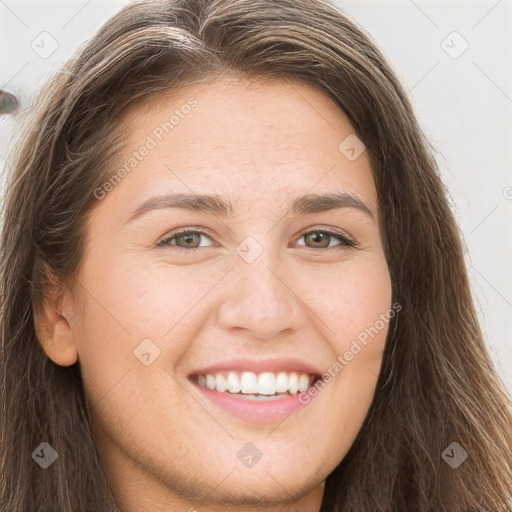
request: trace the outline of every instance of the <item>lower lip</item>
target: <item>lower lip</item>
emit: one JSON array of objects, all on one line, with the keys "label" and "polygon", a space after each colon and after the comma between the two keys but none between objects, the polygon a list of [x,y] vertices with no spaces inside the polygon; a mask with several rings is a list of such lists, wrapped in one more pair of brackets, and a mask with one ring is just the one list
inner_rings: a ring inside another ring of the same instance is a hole
[{"label": "lower lip", "polygon": [[245,421],[257,424],[273,424],[281,422],[291,414],[304,406],[299,400],[299,394],[279,399],[275,399],[266,401],[243,398],[237,395],[233,395],[227,392],[220,392],[195,384],[204,395],[221,408]]}]

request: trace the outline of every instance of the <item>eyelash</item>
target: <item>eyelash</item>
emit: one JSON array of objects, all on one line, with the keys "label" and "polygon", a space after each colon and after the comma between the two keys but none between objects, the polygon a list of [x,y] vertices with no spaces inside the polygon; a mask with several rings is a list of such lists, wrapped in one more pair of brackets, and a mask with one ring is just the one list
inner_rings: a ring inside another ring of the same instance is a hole
[{"label": "eyelash", "polygon": [[[359,245],[358,242],[332,230],[323,228],[324,229],[316,229],[303,233],[299,239],[307,235],[315,233],[325,233],[335,238],[341,243],[335,247],[327,248],[309,248],[319,252],[329,252],[336,249],[351,248],[357,249]],[[193,253],[204,248],[199,247],[193,248],[185,248],[177,246],[177,244],[170,244],[171,241],[182,235],[191,234],[201,234],[210,238],[206,231],[199,229],[184,229],[186,230],[177,231],[166,237],[157,244],[158,247],[172,246],[180,252],[189,253]]]}]

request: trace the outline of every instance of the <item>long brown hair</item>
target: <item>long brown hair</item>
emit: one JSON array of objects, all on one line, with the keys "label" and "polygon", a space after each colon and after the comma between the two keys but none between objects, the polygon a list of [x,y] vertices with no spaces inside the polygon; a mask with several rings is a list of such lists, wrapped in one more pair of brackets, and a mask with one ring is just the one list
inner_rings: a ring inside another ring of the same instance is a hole
[{"label": "long brown hair", "polygon": [[[118,511],[90,436],[90,417],[83,391],[79,364],[60,368],[45,355],[36,336],[34,319],[46,301],[50,280],[71,284],[83,258],[85,216],[97,203],[93,191],[107,180],[124,145],[119,116],[125,107],[181,85],[234,73],[252,80],[275,79],[306,82],[329,96],[347,115],[369,154],[378,194],[386,256],[391,275],[394,300],[402,305],[401,313],[391,320],[383,364],[370,410],[350,451],[327,479],[321,512],[482,511],[509,511],[512,504],[512,416],[509,396],[489,357],[477,319],[467,277],[460,234],[437,169],[434,154],[417,123],[404,90],[369,36],[334,6],[322,0],[148,0],[129,5],[107,22],[43,88],[30,110],[8,164],[9,173],[3,215],[0,270],[1,310],[1,509],[6,512],[49,511]],[[46,470],[34,462],[30,454],[44,441],[57,451],[58,459]],[[455,469],[441,455],[455,441],[468,453],[468,458]]]}]

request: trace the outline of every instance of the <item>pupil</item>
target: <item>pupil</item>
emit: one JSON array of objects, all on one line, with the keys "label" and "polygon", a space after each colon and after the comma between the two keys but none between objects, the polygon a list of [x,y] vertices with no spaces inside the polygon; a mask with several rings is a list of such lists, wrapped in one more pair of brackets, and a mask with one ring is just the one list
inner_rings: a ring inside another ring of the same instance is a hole
[{"label": "pupil", "polygon": [[314,238],[313,242],[322,244],[322,247],[326,247],[325,242],[323,245],[322,242],[322,237],[324,241],[328,240],[329,235],[325,233],[314,233],[309,235],[310,236]]},{"label": "pupil", "polygon": [[188,244],[193,243],[193,237],[197,237],[200,235],[196,234],[189,233],[187,234],[182,235],[183,239],[185,240],[185,244]]}]

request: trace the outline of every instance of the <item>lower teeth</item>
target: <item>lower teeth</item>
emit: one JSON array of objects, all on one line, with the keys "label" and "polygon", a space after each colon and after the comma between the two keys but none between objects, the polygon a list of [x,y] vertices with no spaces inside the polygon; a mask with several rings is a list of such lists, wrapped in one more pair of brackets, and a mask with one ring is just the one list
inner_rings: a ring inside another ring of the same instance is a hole
[{"label": "lower teeth", "polygon": [[292,396],[288,393],[282,393],[275,395],[267,396],[269,395],[257,395],[251,394],[233,393],[233,396],[234,395],[242,397],[247,399],[254,400],[264,400],[262,401],[269,400],[274,400],[290,396]]}]

